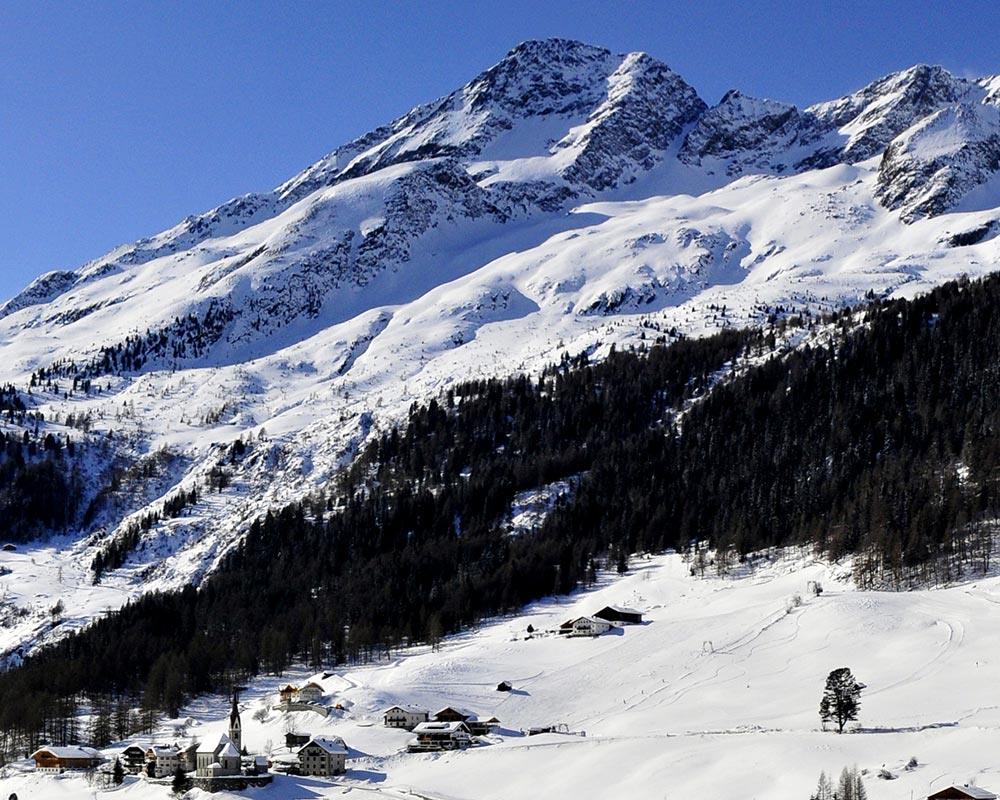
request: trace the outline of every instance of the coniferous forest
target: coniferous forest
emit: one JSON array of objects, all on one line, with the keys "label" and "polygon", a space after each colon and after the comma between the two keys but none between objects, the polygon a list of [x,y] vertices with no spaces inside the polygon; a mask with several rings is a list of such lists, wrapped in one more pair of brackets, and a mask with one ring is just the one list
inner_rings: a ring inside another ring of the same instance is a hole
[{"label": "coniferous forest", "polygon": [[[974,283],[954,282],[916,300],[883,302],[828,318],[825,337],[773,359],[774,336],[739,330],[610,356],[596,365],[570,358],[538,376],[466,383],[410,411],[406,424],[372,441],[348,471],[321,495],[270,513],[252,523],[245,540],[200,588],[147,596],[27,659],[21,668],[0,675],[0,747],[21,752],[44,738],[68,741],[83,734],[67,721],[80,702],[109,710],[135,696],[146,709],[176,713],[185,697],[264,671],[280,671],[298,658],[317,666],[373,657],[411,641],[427,641],[552,592],[564,592],[593,580],[597,567],[627,568],[627,554],[708,543],[722,568],[748,552],[776,545],[808,544],[834,557],[855,552],[861,584],[955,577],[955,570],[988,567],[991,519],[996,518],[1000,461],[1000,277]],[[558,502],[539,530],[512,537],[503,522],[517,492],[574,477],[575,492]],[[761,362],[719,382],[723,367],[757,356]]]}]

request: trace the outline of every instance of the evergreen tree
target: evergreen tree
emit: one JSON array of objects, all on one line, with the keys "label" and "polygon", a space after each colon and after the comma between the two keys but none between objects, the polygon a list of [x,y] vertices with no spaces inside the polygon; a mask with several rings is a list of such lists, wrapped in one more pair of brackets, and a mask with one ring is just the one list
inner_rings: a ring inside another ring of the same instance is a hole
[{"label": "evergreen tree", "polygon": [[182,794],[187,790],[188,782],[188,778],[179,765],[175,770],[172,780],[172,792],[178,795]]},{"label": "evergreen tree", "polygon": [[848,667],[834,669],[828,676],[820,705],[819,712],[823,723],[834,722],[837,726],[838,733],[842,733],[847,722],[857,720],[860,707],[860,693],[866,687],[857,681]]},{"label": "evergreen tree", "polygon": [[116,757],[113,767],[112,777],[114,785],[120,785],[124,782],[125,772],[119,758]]}]

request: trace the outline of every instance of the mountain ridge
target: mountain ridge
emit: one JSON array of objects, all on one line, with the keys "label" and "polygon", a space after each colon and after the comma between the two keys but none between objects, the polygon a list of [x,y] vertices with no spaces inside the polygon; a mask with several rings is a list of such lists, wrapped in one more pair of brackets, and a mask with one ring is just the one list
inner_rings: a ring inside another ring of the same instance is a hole
[{"label": "mountain ridge", "polygon": [[[67,559],[86,564],[180,492],[214,481],[215,488],[179,519],[161,519],[142,531],[121,565],[100,576],[107,593],[90,589],[92,574],[77,570],[67,597],[77,602],[80,625],[112,603],[153,588],[173,588],[208,575],[267,508],[299,500],[336,477],[370,437],[404,419],[412,403],[439,395],[460,380],[537,372],[583,352],[598,360],[611,351],[738,327],[764,327],[883,297],[908,297],[963,275],[984,275],[1000,264],[1000,183],[997,153],[999,78],[967,80],[923,64],[891,74],[845,97],[804,108],[729,91],[712,107],[668,65],[644,53],[617,54],[600,47],[559,39],[523,43],[461,87],[335,149],[270,192],[244,195],[74,269],[47,273],[0,307],[0,381],[16,384],[54,437],[78,436],[79,419],[87,420],[85,436],[113,443],[118,458],[138,464],[164,450],[177,456],[161,491],[69,525]],[[34,622],[0,631],[0,650],[11,650],[38,635]],[[256,444],[246,458],[231,458],[236,441]],[[90,474],[97,494],[108,477]]]}]

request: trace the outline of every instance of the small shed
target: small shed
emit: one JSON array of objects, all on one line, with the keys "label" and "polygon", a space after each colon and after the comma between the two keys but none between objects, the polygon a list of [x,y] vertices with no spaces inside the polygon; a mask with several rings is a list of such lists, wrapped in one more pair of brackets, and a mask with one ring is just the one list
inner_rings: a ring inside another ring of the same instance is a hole
[{"label": "small shed", "polygon": [[510,682],[505,680],[500,682],[497,686],[497,691],[502,692],[510,692],[513,688]]},{"label": "small shed", "polygon": [[980,787],[968,785],[953,785],[929,795],[927,800],[997,800],[997,795],[990,791]]},{"label": "small shed", "polygon": [[593,617],[613,623],[628,624],[642,624],[642,612],[635,609],[614,605],[608,605],[596,612]]}]

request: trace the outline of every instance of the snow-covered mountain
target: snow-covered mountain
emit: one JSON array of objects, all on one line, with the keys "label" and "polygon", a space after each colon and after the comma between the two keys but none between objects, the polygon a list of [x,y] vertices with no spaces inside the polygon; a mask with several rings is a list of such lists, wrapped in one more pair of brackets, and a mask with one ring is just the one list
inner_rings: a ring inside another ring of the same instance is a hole
[{"label": "snow-covered mountain", "polygon": [[[54,429],[85,417],[91,436],[112,437],[120,457],[149,465],[154,477],[126,501],[105,505],[54,545],[43,543],[10,590],[11,606],[30,609],[0,631],[0,653],[41,635],[52,595],[62,596],[70,622],[80,623],[140,591],[198,581],[263,509],[301,496],[330,480],[371,432],[402,419],[409,404],[466,378],[537,369],[569,352],[601,353],[671,331],[695,335],[728,325],[762,324],[777,313],[818,311],[876,295],[913,294],[952,277],[995,270],[1000,253],[1000,77],[971,81],[921,65],[888,76],[849,96],[803,109],[730,91],[712,108],[669,66],[644,53],[618,54],[570,40],[527,41],[463,87],[335,150],[271,192],[238,197],[152,237],[119,248],[79,269],[47,273],[0,307],[0,381],[27,387],[33,373],[46,372],[30,397]],[[88,566],[93,555],[143,515],[224,467],[231,479],[179,516],[146,529],[133,553],[95,587]],[[245,457],[232,460],[227,444],[239,438],[251,444]],[[100,470],[90,474],[92,496],[104,490]],[[67,391],[83,377],[94,389]]]}]

